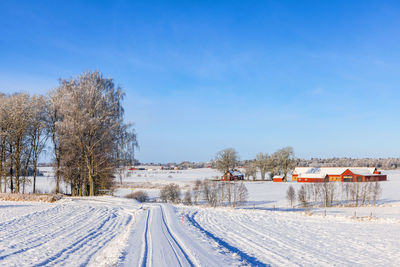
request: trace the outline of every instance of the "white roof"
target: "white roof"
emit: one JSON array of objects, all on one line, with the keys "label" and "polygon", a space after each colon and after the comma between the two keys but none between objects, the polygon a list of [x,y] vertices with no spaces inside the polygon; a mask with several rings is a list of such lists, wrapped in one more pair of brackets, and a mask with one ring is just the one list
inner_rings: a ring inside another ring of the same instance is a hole
[{"label": "white roof", "polygon": [[283,175],[275,175],[273,178],[273,179],[276,178],[283,178]]},{"label": "white roof", "polygon": [[231,174],[235,176],[244,176],[241,172],[236,170],[237,171],[231,171]]},{"label": "white roof", "polygon": [[293,174],[298,174],[298,177],[317,178],[323,178],[327,175],[341,175],[345,170],[349,169],[352,173],[362,175],[374,175],[374,171],[377,169],[373,167],[372,168],[368,167],[337,167],[339,168],[333,167],[296,167],[294,171],[293,170]]}]

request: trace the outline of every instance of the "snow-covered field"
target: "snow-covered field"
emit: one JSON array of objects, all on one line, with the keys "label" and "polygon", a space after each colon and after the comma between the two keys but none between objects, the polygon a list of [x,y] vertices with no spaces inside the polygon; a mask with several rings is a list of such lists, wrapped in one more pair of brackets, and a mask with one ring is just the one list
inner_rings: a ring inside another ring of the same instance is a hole
[{"label": "snow-covered field", "polygon": [[[289,185],[298,188],[298,183],[246,182],[249,193],[249,205],[236,209],[223,207],[215,208],[149,203],[141,204],[129,199],[117,197],[66,198],[55,203],[13,202],[0,202],[0,266],[75,266],[79,265],[102,266],[118,265],[123,266],[267,266],[400,266],[400,193],[400,171],[388,171],[388,181],[382,183],[383,193],[378,205],[354,208],[336,207],[325,209],[320,208],[312,210],[310,215],[299,208],[291,209],[284,196]],[[155,198],[158,193],[158,186],[172,182],[188,187],[197,179],[211,179],[220,174],[210,169],[181,171],[143,171],[123,175],[124,188],[116,190],[116,195],[123,196],[134,190],[146,190]],[[53,185],[45,182],[49,177],[38,177],[39,185],[50,192]]]}]

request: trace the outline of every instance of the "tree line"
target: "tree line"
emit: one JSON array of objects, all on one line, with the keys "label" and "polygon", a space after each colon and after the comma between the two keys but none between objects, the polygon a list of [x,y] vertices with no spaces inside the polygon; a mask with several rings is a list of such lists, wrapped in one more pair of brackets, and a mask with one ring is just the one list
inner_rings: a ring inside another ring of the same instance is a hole
[{"label": "tree line", "polygon": [[288,174],[296,165],[293,148],[291,147],[286,147],[281,149],[280,149],[270,155],[270,154],[261,152],[256,155],[255,159],[251,160],[247,160],[240,163],[238,154],[236,150],[232,148],[225,149],[218,152],[213,163],[214,167],[221,172],[224,173],[237,167],[243,163],[245,177],[248,179],[253,178],[251,179],[256,180],[258,170],[260,172],[262,181],[266,179],[266,174],[270,174],[271,178],[276,175],[281,175],[285,181]]},{"label": "tree line", "polygon": [[[5,193],[8,187],[10,192],[18,193],[25,192],[25,184],[31,182],[33,186],[32,192],[36,193],[36,176],[39,157],[47,146],[51,145],[51,154],[54,161],[55,179],[55,192],[59,194],[61,179],[70,186],[71,194],[75,196],[94,195],[112,186],[115,171],[119,166],[128,164],[134,160],[134,151],[137,146],[136,134],[131,124],[124,122],[124,110],[122,104],[124,93],[122,89],[114,84],[113,79],[104,77],[99,71],[92,72],[88,71],[74,78],[59,80],[59,86],[45,95],[30,95],[25,93],[7,94],[0,94],[0,190]],[[33,170],[33,180],[29,181],[27,171],[31,166]]]},{"label": "tree line", "polygon": [[311,183],[303,184],[298,188],[297,193],[291,185],[286,192],[286,198],[292,207],[297,199],[301,207],[308,208],[313,206],[328,207],[334,206],[336,205],[356,207],[366,205],[376,205],[377,202],[382,193],[382,188],[379,181],[374,182],[367,182],[361,183],[357,182],[335,183],[331,182],[315,183]]},{"label": "tree line", "polygon": [[396,169],[400,167],[400,158],[348,158],[345,157],[341,158],[328,158],[324,159],[322,158],[300,159],[296,159],[296,166],[303,167],[346,167],[350,166],[355,167],[374,167],[387,170],[392,169]]}]

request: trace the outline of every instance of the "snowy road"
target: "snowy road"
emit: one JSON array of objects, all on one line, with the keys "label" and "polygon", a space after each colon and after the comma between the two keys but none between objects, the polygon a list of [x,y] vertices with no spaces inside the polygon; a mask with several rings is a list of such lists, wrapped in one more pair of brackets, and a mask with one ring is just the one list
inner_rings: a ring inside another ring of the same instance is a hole
[{"label": "snowy road", "polygon": [[160,258],[169,266],[193,266],[195,261],[176,239],[166,221],[162,205],[158,206],[155,206],[149,209],[147,213],[146,224],[146,229],[144,233],[144,242],[145,246],[141,266],[157,266],[160,262]]},{"label": "snowy road", "polygon": [[240,264],[240,260],[238,258],[226,253],[222,254],[216,249],[216,245],[211,243],[209,238],[205,237],[198,230],[192,231],[187,227],[186,220],[182,220],[182,216],[178,215],[176,209],[170,205],[164,204],[151,204],[146,206],[146,210],[138,221],[137,225],[128,242],[127,248],[121,260],[120,266],[221,266],[236,266]]}]

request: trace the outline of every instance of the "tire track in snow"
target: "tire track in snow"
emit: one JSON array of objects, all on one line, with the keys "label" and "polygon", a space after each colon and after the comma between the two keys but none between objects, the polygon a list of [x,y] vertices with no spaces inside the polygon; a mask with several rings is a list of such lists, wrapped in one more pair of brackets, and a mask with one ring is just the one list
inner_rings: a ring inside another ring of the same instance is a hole
[{"label": "tire track in snow", "polygon": [[145,267],[147,263],[148,255],[148,243],[149,245],[148,238],[148,227],[149,223],[150,209],[149,209],[147,213],[147,216],[145,225],[144,238],[143,237],[144,242],[143,255],[142,257],[140,266],[143,267]]},{"label": "tire track in snow", "polygon": [[187,213],[186,217],[191,224],[205,234],[205,235],[213,240],[218,243],[218,245],[226,249],[232,253],[234,253],[238,255],[244,263],[247,263],[252,265],[253,266],[269,266],[266,264],[261,262],[254,257],[251,256],[224,241],[210,232],[206,230],[196,221],[194,217],[196,216],[197,212],[196,210],[190,217]]},{"label": "tire track in snow", "polygon": [[188,264],[193,267],[195,266],[190,258],[188,254],[182,247],[174,236],[171,232],[170,228],[166,222],[163,208],[160,204],[160,208],[162,217],[163,224],[168,234],[166,237],[171,247],[175,254],[175,255],[180,263],[181,266],[185,266],[187,265],[182,265],[182,262],[181,262],[177,252],[174,245],[172,244],[176,244],[180,251],[184,256]]},{"label": "tire track in snow", "polygon": [[[124,227],[128,225],[132,217],[122,213],[120,209],[103,207],[93,207],[85,205],[71,205],[61,205],[56,208],[46,210],[35,215],[30,214],[16,219],[11,223],[7,222],[0,224],[0,231],[7,232],[8,228],[11,232],[7,237],[11,240],[5,239],[1,234],[0,243],[0,252],[6,252],[6,254],[0,255],[1,265],[8,266],[7,262],[13,263],[13,265],[25,265],[28,261],[30,265],[40,266],[49,265],[62,265],[74,263],[76,265],[88,264],[91,258],[109,242],[123,231]],[[13,233],[18,234],[14,237],[9,236]],[[47,256],[43,260],[43,255]]]},{"label": "tire track in snow", "polygon": [[[85,264],[87,264],[92,255],[93,255],[111,240],[115,236],[114,232],[116,227],[122,225],[117,221],[111,219],[116,217],[115,212],[111,216],[107,216],[97,228],[92,229],[85,235],[77,240],[67,247],[62,249],[54,255],[39,263],[34,266],[42,266],[50,264],[57,265],[66,260],[70,255],[79,250],[80,250],[80,253],[84,254],[87,259]],[[96,242],[96,243],[100,242],[100,237],[102,246],[98,246],[97,249],[91,249],[91,245]]]},{"label": "tire track in snow", "polygon": [[[48,216],[46,218],[46,214],[40,214],[39,223],[32,226],[31,222],[33,221],[37,222],[39,218],[33,217],[32,219],[30,215],[25,216],[19,220],[14,220],[14,232],[20,233],[12,235],[13,231],[11,231],[11,235],[6,236],[1,240],[6,240],[10,239],[17,240],[22,240],[12,244],[7,251],[9,253],[4,255],[0,255],[0,261],[10,256],[25,252],[45,244],[54,238],[58,238],[61,236],[68,236],[85,228],[85,224],[81,227],[73,228],[74,231],[65,233],[65,226],[70,222],[78,225],[85,220],[84,214],[86,214],[86,210],[83,211],[78,209],[78,213],[75,212],[72,216],[68,216],[74,212],[61,213],[62,216],[59,216],[60,209],[58,209],[56,215]],[[20,229],[19,229],[20,226],[27,226]],[[76,216],[81,219],[76,220]],[[93,210],[89,208],[89,212]],[[64,208],[60,210],[63,212]],[[43,219],[45,223],[41,222]],[[37,235],[34,233],[40,233]]]},{"label": "tire track in snow", "polygon": [[194,264],[195,260],[192,260],[192,256],[185,249],[175,236],[169,224],[162,206],[160,205],[149,207],[147,214],[143,232],[144,232],[142,239],[143,244],[142,249],[142,254],[138,266],[144,267],[149,266],[162,266],[163,264],[167,266],[196,266],[199,264]]}]

